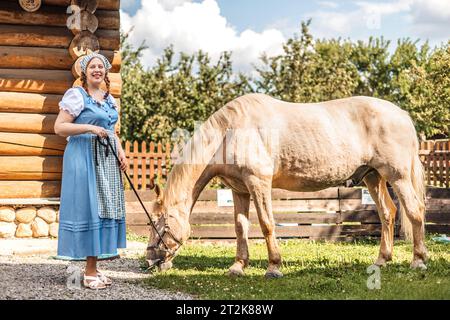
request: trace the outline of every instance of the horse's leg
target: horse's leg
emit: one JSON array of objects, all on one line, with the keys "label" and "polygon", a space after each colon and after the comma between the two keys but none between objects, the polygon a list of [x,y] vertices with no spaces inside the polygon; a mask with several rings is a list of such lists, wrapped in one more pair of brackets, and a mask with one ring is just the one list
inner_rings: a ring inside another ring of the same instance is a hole
[{"label": "horse's leg", "polygon": [[411,265],[412,268],[419,268],[426,269],[425,263],[427,259],[427,250],[424,241],[424,231],[425,227],[424,220],[424,215],[425,207],[418,201],[416,193],[411,182],[411,178],[403,178],[390,182],[395,191],[405,213],[412,225],[414,249],[413,258]]},{"label": "horse's leg", "polygon": [[381,177],[377,171],[368,175],[363,179],[377,207],[377,209],[382,225],[382,229],[380,249],[378,258],[374,265],[383,266],[392,259],[393,246],[394,242],[394,227],[396,212],[397,210],[395,205],[389,194],[386,184],[386,180]]},{"label": "horse's leg", "polygon": [[237,193],[233,191],[234,210],[235,228],[237,240],[237,248],[235,262],[229,269],[229,275],[234,276],[240,276],[244,275],[244,268],[248,265],[249,259],[248,246],[249,214],[250,194]]},{"label": "horse's leg", "polygon": [[265,238],[268,250],[269,265],[265,275],[268,278],[278,278],[284,276],[279,270],[281,263],[281,257],[275,234],[275,224],[272,212],[271,193],[271,183],[265,180],[257,179],[249,179],[248,188],[254,201],[258,217],[262,232]]}]

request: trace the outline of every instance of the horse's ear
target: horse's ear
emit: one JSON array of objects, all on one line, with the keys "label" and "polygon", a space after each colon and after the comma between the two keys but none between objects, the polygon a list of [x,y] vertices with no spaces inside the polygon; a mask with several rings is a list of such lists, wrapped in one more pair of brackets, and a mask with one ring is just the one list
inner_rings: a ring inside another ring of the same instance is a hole
[{"label": "horse's ear", "polygon": [[156,183],[155,187],[155,191],[157,198],[160,198],[161,193],[161,189],[158,183],[157,185]]},{"label": "horse's ear", "polygon": [[150,180],[149,188],[152,189],[154,189],[155,188],[154,177],[151,177]]},{"label": "horse's ear", "polygon": [[155,191],[157,198],[157,200],[156,200],[158,204],[162,204],[161,190],[159,185],[157,183],[155,186]]},{"label": "horse's ear", "polygon": [[160,188],[159,184],[158,184],[154,182],[154,178],[153,176],[150,180],[150,189],[154,189],[156,194],[156,200],[158,204],[162,204],[161,192],[161,188]]}]

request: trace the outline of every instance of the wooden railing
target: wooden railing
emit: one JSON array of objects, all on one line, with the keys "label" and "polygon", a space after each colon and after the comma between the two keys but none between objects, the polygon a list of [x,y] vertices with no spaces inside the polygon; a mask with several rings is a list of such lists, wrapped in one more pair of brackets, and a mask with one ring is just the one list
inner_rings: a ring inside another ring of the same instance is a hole
[{"label": "wooden railing", "polygon": [[[158,178],[161,183],[165,181],[170,170],[171,158],[171,143],[166,143],[142,142],[142,143],[126,141],[124,148],[129,162],[129,167],[127,171],[131,178],[136,189],[141,190],[147,190],[149,185],[150,177]],[[427,185],[438,187],[450,188],[450,140],[437,141],[431,140],[421,142],[420,147],[420,157],[425,169]],[[127,181],[125,181],[126,189],[131,189]]]},{"label": "wooden railing", "polygon": [[[367,236],[380,237],[381,223],[375,205],[362,201],[362,188],[346,188],[338,187],[315,192],[292,192],[273,188],[272,195],[272,202],[273,214],[276,224],[276,236],[282,238],[300,238],[338,240],[344,240]],[[235,237],[234,220],[234,208],[229,206],[219,206],[216,190],[204,190],[195,205],[189,219],[191,226],[191,238],[224,239],[231,239]],[[450,189],[428,187],[427,191],[426,210],[426,231],[430,233],[450,233],[450,208],[448,204],[450,199]],[[133,191],[126,191],[125,194],[128,229],[133,233],[145,236],[149,236],[148,218]],[[250,207],[250,229],[248,234],[249,238],[263,238],[257,216],[255,207],[252,200]],[[147,209],[155,198],[154,192],[138,191],[140,197]],[[399,218],[401,214],[396,214],[395,237],[401,237]],[[397,206],[398,202],[393,191],[388,189]]]}]

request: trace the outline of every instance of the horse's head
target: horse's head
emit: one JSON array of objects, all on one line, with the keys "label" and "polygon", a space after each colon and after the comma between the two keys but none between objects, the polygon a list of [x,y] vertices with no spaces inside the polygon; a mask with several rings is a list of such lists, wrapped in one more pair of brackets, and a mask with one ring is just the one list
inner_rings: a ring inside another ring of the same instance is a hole
[{"label": "horse's head", "polygon": [[149,241],[147,249],[146,260],[148,264],[149,268],[157,267],[161,271],[163,271],[171,268],[172,264],[172,259],[177,255],[180,248],[183,243],[183,229],[180,220],[178,219],[179,215],[175,208],[171,208],[165,205],[161,196],[161,190],[159,185],[155,184],[152,179],[151,184],[151,188],[155,190],[156,194],[156,200],[152,202],[151,201],[150,210],[151,223]]}]

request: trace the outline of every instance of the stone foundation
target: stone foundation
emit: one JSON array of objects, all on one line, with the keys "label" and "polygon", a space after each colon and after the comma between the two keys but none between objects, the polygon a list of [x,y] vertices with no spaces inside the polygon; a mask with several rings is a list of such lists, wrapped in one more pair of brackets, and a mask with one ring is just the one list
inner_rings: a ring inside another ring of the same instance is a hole
[{"label": "stone foundation", "polygon": [[59,220],[59,206],[55,205],[44,205],[40,206],[36,205],[0,205],[0,238],[57,238],[58,234]]}]

